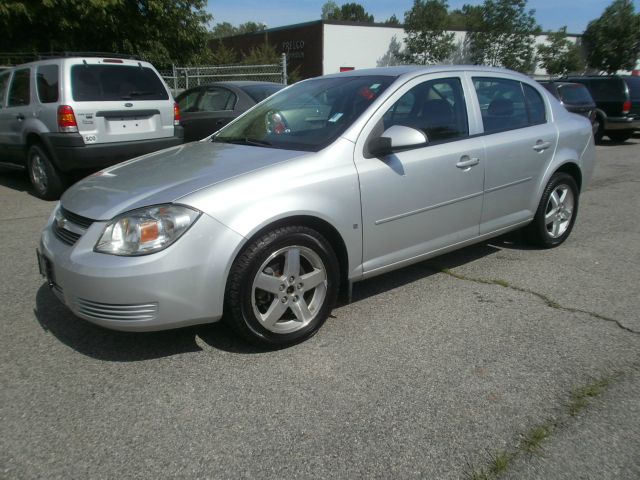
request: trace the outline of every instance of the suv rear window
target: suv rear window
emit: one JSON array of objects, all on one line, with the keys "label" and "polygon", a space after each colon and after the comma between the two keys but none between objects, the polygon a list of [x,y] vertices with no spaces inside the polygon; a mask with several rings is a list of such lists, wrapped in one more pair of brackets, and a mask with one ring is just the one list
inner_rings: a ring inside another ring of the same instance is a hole
[{"label": "suv rear window", "polygon": [[603,79],[589,79],[588,82],[592,96],[597,101],[624,101],[626,97],[624,82],[619,78],[605,78]]},{"label": "suv rear window", "polygon": [[578,84],[574,84],[572,85],[562,85],[558,86],[558,91],[561,99],[564,103],[574,105],[580,105],[593,104],[593,100],[588,90],[585,86]]},{"label": "suv rear window", "polygon": [[84,64],[71,66],[71,75],[72,94],[75,101],[106,101],[129,100],[167,100],[169,96],[162,82],[154,71],[147,67],[116,65],[90,65]]}]

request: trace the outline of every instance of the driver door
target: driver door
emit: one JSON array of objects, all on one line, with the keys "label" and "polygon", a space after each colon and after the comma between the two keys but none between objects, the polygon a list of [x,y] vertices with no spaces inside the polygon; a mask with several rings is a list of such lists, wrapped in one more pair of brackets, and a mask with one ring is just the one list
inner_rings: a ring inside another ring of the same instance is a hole
[{"label": "driver door", "polygon": [[[485,153],[482,138],[474,135],[481,132],[475,113],[464,99],[470,97],[469,80],[463,74],[450,73],[424,76],[411,81],[399,89],[374,116],[364,129],[356,144],[355,162],[360,181],[362,210],[363,266],[365,277],[404,263],[409,263],[450,246],[478,236],[483,197]],[[426,144],[380,157],[368,154],[367,143],[392,125],[403,125],[422,130],[430,141]]]}]

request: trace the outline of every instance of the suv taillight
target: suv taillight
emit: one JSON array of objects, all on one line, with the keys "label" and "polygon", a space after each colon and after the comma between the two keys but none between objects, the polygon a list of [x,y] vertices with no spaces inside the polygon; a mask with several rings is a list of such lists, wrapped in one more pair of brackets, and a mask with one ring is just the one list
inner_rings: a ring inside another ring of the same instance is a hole
[{"label": "suv taillight", "polygon": [[58,126],[59,132],[66,133],[78,133],[78,128],[75,116],[72,107],[67,105],[59,105],[57,112],[57,116]]},{"label": "suv taillight", "polygon": [[174,126],[176,126],[180,125],[181,117],[179,106],[177,102],[175,102],[174,105]]},{"label": "suv taillight", "polygon": [[631,108],[631,101],[628,100],[623,103],[622,112],[624,114],[626,114],[630,112]]}]

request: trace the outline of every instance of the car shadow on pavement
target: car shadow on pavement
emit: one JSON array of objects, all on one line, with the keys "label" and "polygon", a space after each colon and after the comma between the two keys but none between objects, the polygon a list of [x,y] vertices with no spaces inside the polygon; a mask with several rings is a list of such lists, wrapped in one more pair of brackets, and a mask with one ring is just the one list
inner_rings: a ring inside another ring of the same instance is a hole
[{"label": "car shadow on pavement", "polygon": [[10,169],[11,168],[0,167],[0,185],[18,191],[31,193],[32,189],[31,185],[25,172],[20,170]]},{"label": "car shadow on pavement", "polygon": [[81,354],[101,360],[120,362],[142,361],[185,353],[203,351],[197,342],[197,337],[211,347],[228,352],[245,354],[266,352],[241,340],[222,322],[206,325],[156,332],[121,332],[100,327],[77,317],[57,299],[49,287],[44,283],[37,291],[34,313],[37,320],[45,332],[52,334],[60,341]]},{"label": "car shadow on pavement", "polygon": [[[43,284],[37,292],[34,313],[37,320],[45,332],[52,334],[60,341],[81,354],[100,360],[119,362],[131,362],[148,360],[186,353],[202,351],[198,339],[213,348],[227,352],[242,354],[256,354],[274,350],[256,347],[239,338],[224,322],[157,332],[122,332],[105,329],[77,317],[58,300],[47,285]],[[529,248],[519,240],[517,235],[512,234],[474,245],[360,282],[354,285],[352,302],[358,302],[381,293],[409,284],[437,273],[444,269],[451,269],[499,252],[504,248]]]}]

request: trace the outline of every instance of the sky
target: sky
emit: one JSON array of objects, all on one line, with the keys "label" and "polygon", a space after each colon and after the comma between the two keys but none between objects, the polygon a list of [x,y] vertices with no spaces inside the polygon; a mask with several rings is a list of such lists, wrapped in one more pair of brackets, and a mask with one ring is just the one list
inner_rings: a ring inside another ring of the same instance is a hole
[{"label": "sky", "polygon": [[[269,3],[262,0],[209,0],[208,11],[214,15],[214,23],[227,22],[235,25],[249,21],[263,22],[270,27],[275,27],[310,21],[319,19],[324,0],[273,0]],[[528,9],[536,9],[536,19],[544,30],[556,30],[566,24],[569,33],[582,33],[590,21],[600,16],[611,0],[528,0]],[[362,0],[357,3],[362,4],[368,12],[374,15],[376,21],[383,21],[394,14],[402,21],[405,12],[411,8],[413,0],[384,1],[380,0]],[[480,5],[483,0],[449,0],[450,9],[460,8],[464,4]],[[335,0],[338,5],[358,0]],[[636,11],[640,12],[640,0],[634,0]]]}]

